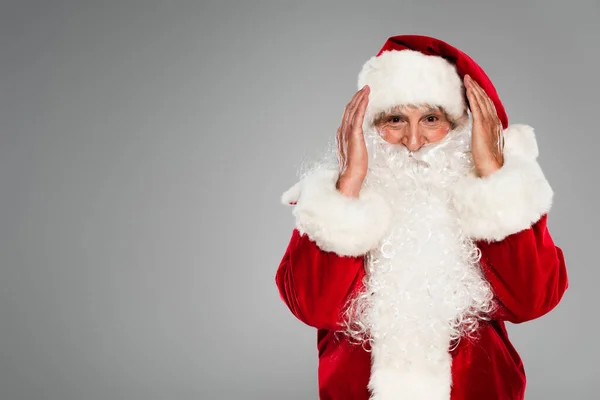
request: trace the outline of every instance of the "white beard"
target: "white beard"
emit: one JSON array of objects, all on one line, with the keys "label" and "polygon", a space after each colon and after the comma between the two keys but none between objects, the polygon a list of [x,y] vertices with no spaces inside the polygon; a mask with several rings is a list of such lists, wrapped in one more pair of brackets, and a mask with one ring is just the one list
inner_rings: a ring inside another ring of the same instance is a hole
[{"label": "white beard", "polygon": [[393,210],[394,218],[389,233],[378,248],[367,255],[365,289],[352,303],[347,313],[349,335],[360,340],[368,339],[371,345],[372,366],[369,386],[373,400],[403,399],[418,400],[450,399],[451,381],[451,357],[448,350],[463,336],[475,333],[478,323],[491,309],[492,291],[480,272],[478,250],[473,241],[463,235],[460,222],[452,205],[451,185],[472,170],[472,158],[470,152],[470,124],[463,129],[452,131],[440,143],[427,146],[413,155],[403,146],[388,145],[374,131],[365,134],[370,157],[369,171],[364,184],[376,188],[385,194]]}]

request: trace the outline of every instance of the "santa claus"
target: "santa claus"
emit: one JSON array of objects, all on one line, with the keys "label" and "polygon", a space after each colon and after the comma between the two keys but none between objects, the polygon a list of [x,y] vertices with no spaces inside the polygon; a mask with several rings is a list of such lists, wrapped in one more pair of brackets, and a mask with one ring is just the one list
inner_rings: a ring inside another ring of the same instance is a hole
[{"label": "santa claus", "polygon": [[284,203],[293,205],[296,226],[275,278],[282,298],[296,318],[318,329],[319,391],[321,399],[348,400],[523,400],[526,378],[521,360],[508,337],[504,322],[520,323],[543,316],[557,305],[568,285],[563,253],[553,242],[546,225],[553,193],[537,161],[538,150],[532,127],[508,124],[506,113],[488,76],[468,55],[440,40],[422,36],[391,36],[377,55],[366,62],[358,77],[359,90],[345,108],[334,151],[303,174],[302,179],[281,197]]}]

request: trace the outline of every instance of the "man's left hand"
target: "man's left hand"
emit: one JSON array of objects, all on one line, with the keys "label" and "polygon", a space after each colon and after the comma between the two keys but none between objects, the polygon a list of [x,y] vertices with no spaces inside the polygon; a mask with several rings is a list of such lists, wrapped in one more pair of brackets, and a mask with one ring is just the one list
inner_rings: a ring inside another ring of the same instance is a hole
[{"label": "man's left hand", "polygon": [[488,176],[501,168],[504,162],[503,153],[503,129],[502,124],[498,117],[495,107],[492,101],[485,92],[469,75],[465,75],[464,82],[471,112],[473,117],[472,136],[472,153],[476,171],[480,177],[484,177]]}]

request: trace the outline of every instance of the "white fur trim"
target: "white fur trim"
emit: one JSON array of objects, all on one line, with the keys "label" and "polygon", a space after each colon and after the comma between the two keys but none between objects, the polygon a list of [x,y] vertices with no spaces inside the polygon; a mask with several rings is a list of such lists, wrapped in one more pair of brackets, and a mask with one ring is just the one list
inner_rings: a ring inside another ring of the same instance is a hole
[{"label": "white fur trim", "polygon": [[338,191],[335,186],[337,179],[339,175],[337,171],[324,170],[313,173],[296,184],[282,195],[282,203],[287,204],[295,204],[293,212],[298,230],[302,233],[306,233],[322,250],[334,252],[342,256],[358,256],[363,255],[376,246],[388,229],[391,218],[391,212],[386,200],[372,189],[367,187],[362,188],[358,198],[347,197]]},{"label": "white fur trim", "polygon": [[426,369],[415,371],[404,371],[400,374],[395,368],[377,368],[372,371],[369,383],[369,389],[372,394],[369,400],[392,400],[399,399],[422,400],[450,400],[452,379],[451,374],[451,364],[452,362],[450,354],[446,352],[446,359],[444,364],[439,366],[435,371]]},{"label": "white fur trim", "polygon": [[366,113],[365,124],[370,124],[377,114],[403,104],[426,104],[442,106],[452,117],[459,118],[465,113],[466,106],[463,94],[463,83],[457,72],[456,67],[442,57],[424,54],[415,50],[384,51],[380,56],[373,57],[364,64],[358,78],[358,89],[368,84],[370,88],[369,101]]},{"label": "white fur trim", "polygon": [[504,131],[505,139],[504,164],[501,169],[485,178],[470,176],[461,181],[456,187],[455,205],[464,225],[465,232],[474,239],[493,241],[499,241],[512,234],[527,229],[549,211],[552,203],[553,191],[536,160],[538,156],[538,148],[533,129],[526,125],[511,125]]}]

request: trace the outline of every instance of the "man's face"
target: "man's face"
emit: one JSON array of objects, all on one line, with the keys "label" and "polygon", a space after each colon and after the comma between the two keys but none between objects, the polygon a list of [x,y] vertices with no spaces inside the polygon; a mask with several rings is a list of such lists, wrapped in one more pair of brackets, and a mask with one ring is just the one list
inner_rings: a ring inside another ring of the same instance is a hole
[{"label": "man's face", "polygon": [[418,150],[424,145],[430,143],[435,143],[441,140],[447,135],[450,130],[452,125],[443,109],[436,107],[424,106],[426,107],[403,106],[394,108],[392,111],[380,115],[374,122],[375,126],[381,134],[383,139],[390,144],[402,144],[409,150],[414,152]]}]

